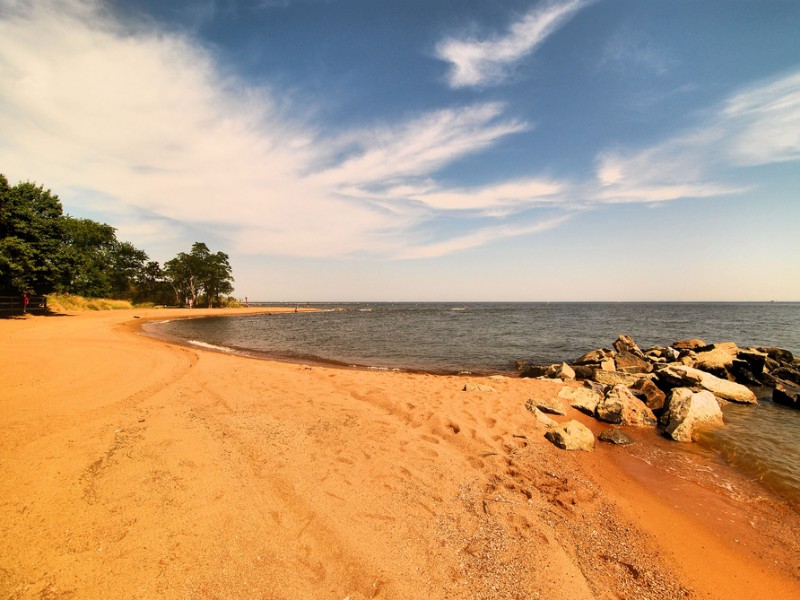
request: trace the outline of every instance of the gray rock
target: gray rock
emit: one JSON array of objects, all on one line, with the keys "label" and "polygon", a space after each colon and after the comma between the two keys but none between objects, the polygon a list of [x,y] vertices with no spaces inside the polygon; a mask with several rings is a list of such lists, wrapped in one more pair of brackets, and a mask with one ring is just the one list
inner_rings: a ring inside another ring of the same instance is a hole
[{"label": "gray rock", "polygon": [[777,379],[792,383],[796,385],[800,385],[800,369],[788,366],[782,366],[772,371],[771,375]]},{"label": "gray rock", "polygon": [[606,430],[601,433],[597,438],[601,441],[618,445],[630,445],[635,443],[632,437],[618,428],[614,427]]},{"label": "gray rock", "polygon": [[669,362],[677,360],[679,353],[675,348],[658,346],[649,349],[645,351],[645,356],[651,359],[662,359]]},{"label": "gray rock", "polygon": [[738,358],[737,358],[732,361],[729,372],[736,382],[744,385],[757,387],[763,385],[763,373],[759,378],[753,371],[751,365],[748,361]]},{"label": "gray rock", "polygon": [[594,435],[586,426],[575,420],[571,420],[552,429],[545,434],[545,437],[555,445],[566,450],[572,450],[593,451],[595,442]]},{"label": "gray rock", "polygon": [[575,371],[571,367],[565,363],[561,363],[558,368],[554,376],[563,380],[561,381],[574,380],[576,376]]},{"label": "gray rock", "polygon": [[656,419],[652,411],[642,401],[635,397],[625,385],[618,385],[613,387],[599,403],[596,409],[597,418],[610,423],[638,426],[656,426]]},{"label": "gray rock", "polygon": [[598,366],[586,365],[576,365],[572,364],[574,365],[570,365],[575,373],[575,380],[585,380],[590,379],[593,375],[594,370]]},{"label": "gray rock", "polygon": [[780,363],[791,365],[794,359],[793,355],[790,351],[776,347],[758,347],[757,350],[768,355],[772,359]]},{"label": "gray rock", "polygon": [[613,359],[615,352],[609,349],[602,348],[600,349],[593,350],[585,354],[573,361],[573,365],[586,365],[593,364],[598,365],[603,361],[607,359]]},{"label": "gray rock", "polygon": [[612,344],[618,354],[625,352],[632,354],[641,358],[643,358],[644,354],[632,338],[624,334],[620,334],[617,340]]},{"label": "gray rock", "polygon": [[616,366],[617,370],[629,373],[647,373],[652,371],[652,364],[647,360],[635,354],[628,351],[620,351],[615,358]]},{"label": "gray rock", "polygon": [[549,378],[553,377],[559,365],[531,365],[524,368],[520,374],[520,377],[525,378],[538,378],[542,377]]},{"label": "gray rock", "polygon": [[605,384],[604,384],[589,380],[583,382],[583,386],[588,389],[592,390],[596,392],[600,398],[604,397],[611,387]]},{"label": "gray rock", "polygon": [[713,394],[706,390],[695,392],[687,388],[678,387],[672,390],[668,398],[669,410],[665,413],[666,426],[665,431],[672,439],[682,442],[691,442],[697,426],[712,427],[723,426],[723,416],[717,400]]},{"label": "gray rock", "polygon": [[609,358],[600,362],[600,369],[606,371],[612,371],[610,372],[616,371],[616,363],[614,358]]},{"label": "gray rock", "polygon": [[642,375],[634,374],[628,374],[615,371],[607,371],[600,369],[595,369],[593,376],[593,380],[599,383],[610,386],[619,385],[631,386],[642,377]]},{"label": "gray rock", "polygon": [[691,350],[704,347],[706,346],[705,342],[698,339],[686,339],[682,340],[679,340],[673,343],[671,347],[677,350]]},{"label": "gray rock", "polygon": [[545,414],[535,406],[533,404],[533,400],[527,400],[525,405],[526,409],[530,411],[538,422],[548,428],[558,427],[558,423],[554,420]]},{"label": "gray rock", "polygon": [[758,376],[763,374],[768,356],[768,355],[753,348],[748,348],[742,351],[741,349],[736,358],[746,361],[749,365],[754,375]]},{"label": "gray rock", "polygon": [[659,381],[674,387],[691,387],[700,388],[710,391],[716,396],[724,400],[740,403],[749,403],[754,404],[758,402],[754,393],[746,387],[737,383],[721,379],[709,373],[696,369],[684,366],[669,366],[657,372]]},{"label": "gray rock", "polygon": [[734,342],[722,342],[724,343],[713,344],[697,351],[695,358],[695,367],[714,374],[720,377],[725,377],[734,360],[740,351]]},{"label": "gray rock", "polygon": [[649,408],[653,411],[660,411],[664,407],[666,399],[666,394],[657,386],[651,380],[643,378],[636,382],[629,388],[633,394],[643,402]]},{"label": "gray rock", "polygon": [[773,402],[793,408],[800,409],[800,387],[789,382],[781,381],[775,385],[772,396]]},{"label": "gray rock", "polygon": [[595,391],[586,387],[577,387],[565,386],[559,392],[558,396],[568,401],[572,407],[577,409],[591,416],[595,416],[597,406],[603,396]]},{"label": "gray rock", "polygon": [[562,416],[566,415],[566,409],[563,402],[559,399],[549,399],[547,400],[542,400],[534,403],[535,407],[544,413],[560,415]]}]

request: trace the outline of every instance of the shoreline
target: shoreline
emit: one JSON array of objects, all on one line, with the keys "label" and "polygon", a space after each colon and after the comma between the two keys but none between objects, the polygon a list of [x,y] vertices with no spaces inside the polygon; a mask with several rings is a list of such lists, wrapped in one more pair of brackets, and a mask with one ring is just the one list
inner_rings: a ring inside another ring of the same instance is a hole
[{"label": "shoreline", "polygon": [[[208,344],[200,339],[191,339],[163,333],[158,324],[150,328],[146,326],[154,321],[150,320],[142,324],[142,330],[147,334],[171,343],[227,353],[254,359],[337,369],[349,369],[380,372],[390,372],[420,375],[470,377],[486,377],[496,375],[512,378],[517,378],[521,376],[520,368],[459,370],[442,370],[393,366],[374,366],[367,364],[354,364],[312,355],[304,356],[257,350],[251,348]],[[736,454],[741,450],[735,446],[726,449],[710,435],[704,435],[688,446],[671,444],[676,452],[684,451],[697,452],[701,449],[747,480],[756,481],[756,485],[765,488],[770,495],[774,495],[796,508],[800,508],[800,489],[792,485],[791,480],[781,479],[782,475],[764,475],[759,466],[746,463],[735,464]],[[772,404],[770,387],[751,388],[764,403],[765,399]],[[556,360],[557,363],[571,361],[575,357]],[[316,312],[320,309],[310,308],[304,312]],[[656,431],[658,438],[665,437]]]},{"label": "shoreline", "polygon": [[[315,366],[243,357],[136,334],[144,320],[186,316],[184,312],[152,309],[0,322],[0,356],[5,384],[0,396],[5,428],[0,435],[0,458],[4,472],[0,525],[10,543],[0,553],[0,590],[11,598],[70,592],[79,597],[194,597],[233,596],[391,598],[425,595],[429,597],[571,597],[634,596],[720,598],[738,595],[757,598],[790,597],[800,594],[800,547],[790,534],[800,523],[797,511],[732,484],[741,497],[705,488],[702,470],[693,482],[666,470],[641,472],[645,460],[671,466],[660,446],[643,438],[631,450],[599,444],[592,453],[566,453],[551,445],[523,405],[527,398],[556,396],[560,384],[515,378],[488,381],[484,376],[449,376]],[[493,386],[495,392],[465,393],[461,388],[470,379]],[[216,316],[272,312],[260,308],[207,311]],[[596,431],[605,428],[588,417],[584,422]],[[565,419],[583,417],[571,408]]]}]

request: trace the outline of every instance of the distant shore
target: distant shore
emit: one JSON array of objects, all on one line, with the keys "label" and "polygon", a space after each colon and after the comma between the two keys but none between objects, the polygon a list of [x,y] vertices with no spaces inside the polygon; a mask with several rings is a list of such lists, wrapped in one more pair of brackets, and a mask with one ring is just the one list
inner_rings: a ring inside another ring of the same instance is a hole
[{"label": "distant shore", "polygon": [[[800,597],[800,545],[793,534],[800,526],[797,512],[706,456],[676,455],[667,441],[632,429],[637,444],[623,448],[599,443],[591,453],[562,451],[544,439],[544,429],[525,408],[525,400],[555,398],[562,384],[549,381],[350,370],[259,360],[168,343],[139,333],[142,322],[157,319],[294,311],[294,307],[258,307],[224,310],[134,310],[0,321],[0,411],[4,424],[0,437],[0,524],[5,542],[0,550],[0,591],[5,597],[158,598],[186,597],[361,598],[565,598],[636,597],[665,598]],[[560,420],[577,419],[597,433],[606,427],[570,408]],[[484,386],[480,391],[462,391],[468,381]]]}]

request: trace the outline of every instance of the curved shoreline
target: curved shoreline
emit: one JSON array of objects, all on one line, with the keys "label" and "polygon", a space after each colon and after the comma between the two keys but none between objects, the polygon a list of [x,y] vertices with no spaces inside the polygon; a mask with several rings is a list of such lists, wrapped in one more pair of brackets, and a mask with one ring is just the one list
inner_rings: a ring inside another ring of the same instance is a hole
[{"label": "curved shoreline", "polygon": [[[0,461],[6,476],[0,484],[0,524],[8,541],[0,551],[0,592],[25,598],[63,592],[86,598],[250,596],[254,594],[282,597],[495,597],[546,595],[551,598],[625,596],[714,598],[798,596],[800,553],[793,531],[800,523],[797,512],[762,498],[736,497],[667,471],[641,472],[647,462],[670,464],[658,445],[644,441],[631,448],[598,446],[593,453],[566,453],[551,446],[524,406],[526,399],[554,397],[560,384],[511,378],[489,381],[495,392],[462,392],[468,378],[311,367],[242,357],[172,344],[136,333],[143,319],[171,316],[154,310],[0,322],[0,364],[4,365],[0,404],[5,425],[0,435]],[[571,409],[566,418],[583,418]]]},{"label": "curved shoreline", "polygon": [[[204,347],[208,350],[234,354],[249,358],[309,366],[384,372],[395,372],[422,375],[476,377],[495,375],[514,378],[519,376],[519,371],[491,370],[477,370],[473,371],[418,369],[404,367],[374,366],[367,364],[355,364],[311,355],[299,356],[286,353],[263,351],[233,346],[217,346],[200,339],[189,339],[184,337],[170,335],[158,330],[156,326],[146,333],[169,342],[192,347]],[[746,463],[734,464],[728,457],[733,453],[749,451],[731,441],[727,449],[714,442],[713,434],[695,442],[696,446],[714,455],[715,459],[722,459],[725,465],[744,478],[753,480],[773,494],[796,506],[800,506],[800,495],[792,477],[793,473],[783,472],[779,469],[763,478],[762,465]],[[690,451],[691,447],[679,446],[674,447],[675,452]],[[270,314],[271,307],[262,307],[266,310],[261,314]],[[290,312],[292,307],[285,308],[280,312]],[[219,316],[238,316],[234,313]],[[201,317],[217,316],[212,313]],[[305,312],[316,312],[314,308]],[[568,358],[559,362],[570,362]]]},{"label": "curved shoreline", "polygon": [[[481,376],[500,375],[508,377],[519,377],[518,371],[508,370],[446,370],[424,369],[401,366],[397,367],[350,363],[318,356],[301,356],[284,353],[258,350],[233,346],[222,346],[198,340],[163,333],[157,330],[160,319],[154,318],[146,318],[141,324],[141,329],[144,334],[172,343],[189,346],[201,346],[208,343],[207,350],[234,354],[238,356],[263,360],[283,362],[293,364],[346,369],[387,372],[395,372],[422,375],[453,376]],[[242,316],[235,313],[217,314],[207,314],[173,318],[163,322],[181,319]],[[248,315],[287,313],[296,311],[290,309],[284,310],[266,309],[260,312],[249,312]],[[308,308],[297,312],[333,312],[331,311]],[[144,329],[148,324],[154,326],[149,330]]]}]

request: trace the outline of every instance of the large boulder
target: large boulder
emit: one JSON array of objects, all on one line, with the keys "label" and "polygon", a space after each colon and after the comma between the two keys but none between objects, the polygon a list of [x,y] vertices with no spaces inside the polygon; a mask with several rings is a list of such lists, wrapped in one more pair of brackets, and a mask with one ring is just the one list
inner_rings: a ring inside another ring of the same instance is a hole
[{"label": "large boulder", "polygon": [[625,350],[618,352],[615,361],[617,370],[627,373],[635,374],[638,373],[647,373],[652,371],[652,364],[647,360],[631,352]]},{"label": "large boulder", "polygon": [[789,366],[783,366],[772,371],[771,375],[777,379],[790,382],[796,385],[800,385],[800,369]]},{"label": "large boulder", "polygon": [[734,342],[723,342],[700,349],[696,350],[695,363],[695,367],[704,371],[712,373],[722,378],[726,378],[734,360],[737,356],[740,350]]},{"label": "large boulder", "polygon": [[525,378],[538,378],[543,377],[548,378],[552,378],[558,369],[559,365],[529,365],[524,367],[520,374],[520,377]]},{"label": "large boulder", "polygon": [[668,398],[669,409],[665,414],[666,427],[665,431],[673,439],[680,442],[692,442],[695,430],[699,426],[710,427],[723,426],[722,412],[715,397],[711,392],[704,390],[699,392],[695,392],[688,388],[680,387],[672,390]]},{"label": "large boulder", "polygon": [[768,355],[768,357],[780,363],[791,365],[793,362],[794,358],[792,353],[788,350],[776,347],[758,347],[757,350]]},{"label": "large boulder", "polygon": [[645,351],[645,356],[652,361],[658,361],[673,362],[677,360],[679,355],[679,352],[673,348],[669,347],[655,346],[657,347],[650,348]]},{"label": "large boulder", "polygon": [[666,394],[654,383],[649,379],[642,378],[629,387],[632,393],[643,402],[649,408],[654,411],[660,411],[664,407],[666,399]]},{"label": "large boulder", "polygon": [[599,403],[596,409],[597,418],[610,423],[637,426],[656,426],[656,419],[652,411],[642,401],[635,397],[625,385],[615,385]]},{"label": "large boulder", "polygon": [[772,397],[773,402],[797,409],[800,409],[800,386],[784,381],[780,381],[775,386]]},{"label": "large boulder", "polygon": [[571,420],[548,431],[545,435],[547,439],[560,448],[567,450],[576,450],[591,451],[594,449],[595,439],[593,434],[586,426],[576,420]]},{"label": "large boulder", "polygon": [[562,381],[573,380],[576,378],[576,373],[570,366],[565,363],[561,363],[555,373],[554,378],[560,378]]},{"label": "large boulder", "polygon": [[671,347],[677,350],[692,350],[706,346],[705,342],[698,339],[685,339],[683,340],[679,340],[673,343]]},{"label": "large boulder", "polygon": [[573,365],[585,365],[594,364],[598,365],[605,360],[614,358],[614,351],[603,348],[601,349],[597,349],[590,351],[573,361]]},{"label": "large boulder", "polygon": [[737,355],[738,359],[746,361],[750,366],[753,373],[757,376],[763,373],[765,368],[766,362],[769,357],[766,353],[758,351],[754,348],[747,348],[740,351]]},{"label": "large boulder", "polygon": [[763,385],[763,371],[760,375],[754,374],[751,364],[747,361],[736,357],[730,365],[729,372],[733,377],[736,382],[744,385],[758,387]]},{"label": "large boulder", "polygon": [[631,374],[614,371],[608,371],[600,369],[595,369],[592,378],[595,382],[610,386],[620,385],[631,386],[644,376],[640,374]]},{"label": "large boulder", "polygon": [[576,380],[587,380],[593,378],[594,369],[597,368],[597,365],[570,365],[574,372]]},{"label": "large boulder", "polygon": [[721,379],[709,373],[693,368],[680,365],[671,365],[657,371],[657,375],[660,382],[668,387],[679,387],[700,388],[711,392],[716,396],[724,400],[740,403],[750,403],[754,404],[758,402],[756,396],[749,388],[737,383]]},{"label": "large boulder", "polygon": [[560,391],[558,395],[559,397],[568,401],[572,407],[577,409],[591,416],[595,415],[597,406],[603,396],[593,389],[586,387],[577,387],[565,386]]},{"label": "large boulder", "polygon": [[644,353],[640,349],[633,339],[627,335],[621,334],[613,344],[614,347],[618,354],[621,353],[626,352],[642,358],[644,357]]}]

